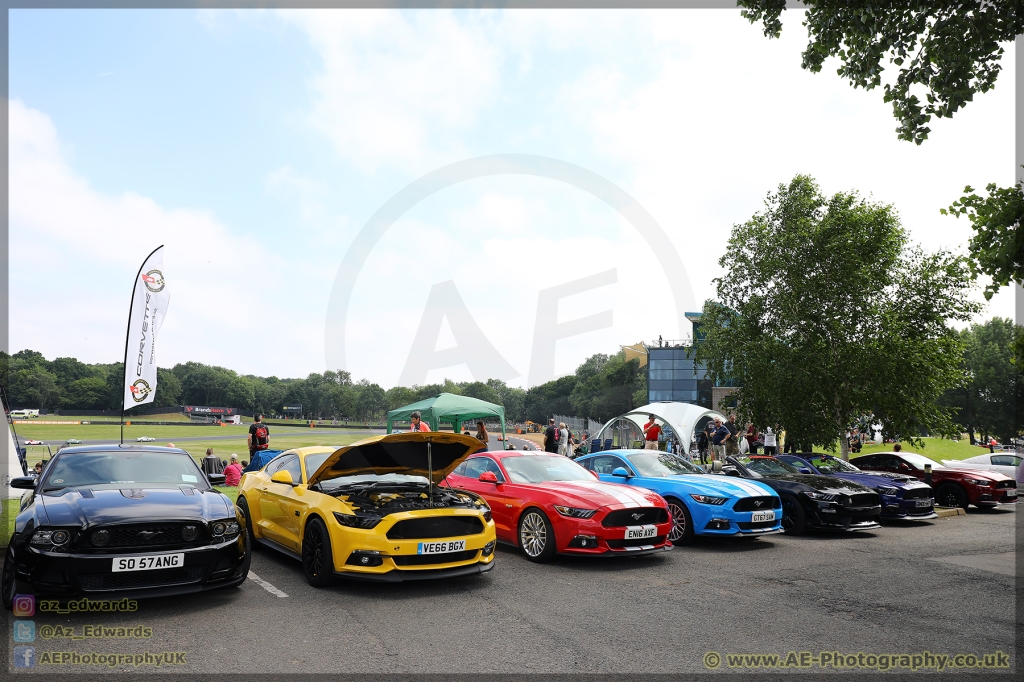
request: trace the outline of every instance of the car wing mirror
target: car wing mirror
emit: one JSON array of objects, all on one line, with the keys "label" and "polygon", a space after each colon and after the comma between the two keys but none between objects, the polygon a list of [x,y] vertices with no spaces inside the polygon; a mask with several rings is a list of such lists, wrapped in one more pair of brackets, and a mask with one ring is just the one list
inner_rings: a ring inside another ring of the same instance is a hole
[{"label": "car wing mirror", "polygon": [[[271,476],[271,482],[280,483],[291,485],[294,483],[290,472],[284,469],[280,469]],[[219,475],[222,481],[224,477],[223,475]],[[211,478],[216,475],[211,475]]]},{"label": "car wing mirror", "polygon": [[805,467],[801,467],[799,470],[800,473],[807,474],[811,474],[813,473],[809,468]]},{"label": "car wing mirror", "polygon": [[21,477],[16,477],[11,479],[9,483],[11,488],[20,489],[26,489],[30,490],[35,488],[37,483],[37,478],[33,476],[25,476]]},{"label": "car wing mirror", "polygon": [[613,476],[628,478],[632,475],[623,467],[617,467],[611,472]]},{"label": "car wing mirror", "polygon": [[497,478],[494,472],[486,471],[481,473],[478,480],[482,482],[497,484],[498,482]]},{"label": "car wing mirror", "polygon": [[600,480],[600,477],[598,473],[592,470],[588,470],[596,479]]},{"label": "car wing mirror", "polygon": [[211,473],[207,474],[207,478],[211,485],[222,485],[226,479],[224,474]]},{"label": "car wing mirror", "polygon": [[898,469],[902,471],[910,471],[911,467],[906,464],[901,462],[898,466]]}]

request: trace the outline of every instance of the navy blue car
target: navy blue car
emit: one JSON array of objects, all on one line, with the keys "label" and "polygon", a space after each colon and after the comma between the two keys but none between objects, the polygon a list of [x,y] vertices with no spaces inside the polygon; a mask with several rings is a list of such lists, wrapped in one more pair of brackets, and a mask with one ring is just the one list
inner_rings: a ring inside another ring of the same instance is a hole
[{"label": "navy blue car", "polygon": [[914,477],[886,472],[867,472],[841,459],[828,454],[816,453],[802,453],[798,455],[777,455],[778,459],[782,460],[805,473],[825,475],[861,484],[874,490],[879,494],[881,501],[881,518],[891,520],[923,520],[937,518],[934,508],[933,491],[932,487]]}]

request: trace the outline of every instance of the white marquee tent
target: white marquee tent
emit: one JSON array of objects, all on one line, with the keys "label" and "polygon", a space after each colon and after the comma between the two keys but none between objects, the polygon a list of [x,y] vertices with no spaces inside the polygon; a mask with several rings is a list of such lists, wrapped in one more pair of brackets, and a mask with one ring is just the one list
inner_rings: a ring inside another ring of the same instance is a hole
[{"label": "white marquee tent", "polygon": [[611,439],[613,448],[631,447],[631,440],[641,438],[642,428],[647,422],[649,415],[655,415],[658,421],[668,426],[674,432],[683,452],[688,452],[697,432],[704,427],[707,422],[717,417],[725,419],[719,412],[694,404],[679,402],[656,402],[638,408],[610,420],[603,426],[597,437],[602,440],[602,449],[605,449],[603,441]]}]

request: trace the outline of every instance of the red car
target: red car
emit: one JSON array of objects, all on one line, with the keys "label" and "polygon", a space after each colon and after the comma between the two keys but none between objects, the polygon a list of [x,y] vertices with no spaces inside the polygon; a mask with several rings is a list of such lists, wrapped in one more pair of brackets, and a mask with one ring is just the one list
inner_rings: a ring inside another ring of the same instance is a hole
[{"label": "red car", "polygon": [[930,464],[932,468],[932,482],[935,504],[946,507],[960,507],[966,510],[970,504],[980,507],[992,507],[1002,504],[1012,504],[1017,502],[1017,489],[1015,480],[997,472],[950,468],[917,453],[897,452],[884,452],[853,458],[850,463],[865,471],[881,471],[913,476],[925,481],[925,465]]},{"label": "red car", "polygon": [[448,484],[477,494],[485,498],[491,508],[498,540],[520,547],[531,561],[543,562],[552,559],[556,553],[595,556],[636,555],[661,552],[673,549],[668,537],[672,525],[666,501],[656,493],[634,487],[598,481],[597,476],[564,456],[535,451],[479,452],[458,466],[447,478]]}]

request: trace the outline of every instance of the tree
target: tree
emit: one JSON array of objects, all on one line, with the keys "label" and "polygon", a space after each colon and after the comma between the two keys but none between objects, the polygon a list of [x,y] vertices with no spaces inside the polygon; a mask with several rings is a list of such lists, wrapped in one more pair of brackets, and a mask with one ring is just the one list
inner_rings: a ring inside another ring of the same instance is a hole
[{"label": "tree", "polygon": [[[637,405],[646,403],[646,373],[639,370],[639,361],[635,359],[626,361],[624,352],[620,352],[613,356],[599,354],[592,356],[576,369],[576,382],[569,399],[574,414],[605,422],[612,417],[630,410]],[[641,385],[643,389],[642,402],[636,403],[635,398]]]},{"label": "tree", "polygon": [[502,405],[501,396],[494,388],[483,382],[470,382],[460,386],[463,395],[495,404]]},{"label": "tree", "polygon": [[970,186],[965,187],[963,196],[947,209],[939,209],[942,214],[951,213],[957,216],[966,215],[971,222],[975,232],[968,245],[973,271],[991,278],[992,282],[984,290],[985,299],[991,299],[998,289],[1013,282],[1024,285],[1024,235],[1021,231],[1021,225],[1024,220],[1024,180],[1011,188],[998,188],[993,182],[986,186],[988,197],[979,197]]},{"label": "tree", "polygon": [[983,324],[976,324],[961,331],[964,346],[963,361],[965,380],[963,384],[946,392],[945,403],[958,409],[957,421],[970,435],[971,442],[975,443],[974,432],[980,432],[982,436],[995,435],[1004,443],[1017,433],[1014,407],[1016,402],[1017,370],[1013,361],[1013,348],[1017,331],[1012,319],[994,318]]},{"label": "tree", "polygon": [[105,378],[95,377],[84,377],[71,382],[62,393],[60,403],[62,408],[90,410],[99,410],[107,408],[107,386]]},{"label": "tree", "polygon": [[942,251],[930,255],[911,245],[892,206],[865,202],[855,193],[839,193],[827,199],[810,177],[799,175],[767,198],[765,211],[734,227],[726,255],[719,262],[727,276],[715,279],[718,300],[705,303],[701,326],[707,337],[696,348],[696,360],[707,363],[711,379],[733,378],[738,386],[741,414],[759,424],[781,423],[796,441],[831,445],[839,438],[843,457],[849,456],[844,432],[861,413],[874,413],[888,437],[915,440],[924,432],[953,434],[952,408],[938,404],[943,391],[963,381],[960,362],[963,340],[949,325],[949,320],[966,320],[981,307],[970,300],[971,276],[964,258]]},{"label": "tree", "polygon": [[[892,103],[899,138],[921,144],[930,131],[926,124],[933,118],[950,118],[976,95],[992,89],[1001,70],[1002,46],[1024,31],[1024,16],[1018,0],[915,0],[882,4],[849,2],[845,0],[803,0],[809,43],[803,54],[802,68],[817,73],[829,57],[839,58],[841,65],[837,72],[854,86],[870,90],[882,84],[883,59],[899,69],[893,83],[885,83],[883,101]],[[762,22],[765,36],[778,39],[782,29],[780,18],[786,0],[739,0],[743,16],[753,23]],[[924,104],[916,93],[924,93]]]},{"label": "tree", "polygon": [[357,409],[359,417],[366,420],[378,418],[387,411],[387,400],[386,393],[382,387],[375,383],[367,383],[362,385],[359,394]]},{"label": "tree", "polygon": [[486,383],[499,395],[501,403],[505,410],[507,420],[513,422],[521,422],[526,420],[525,404],[526,394],[526,390],[521,388],[508,386],[504,381],[497,379],[489,379]]}]

